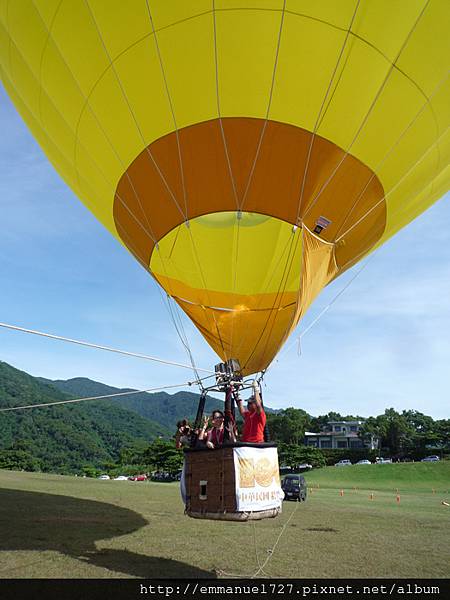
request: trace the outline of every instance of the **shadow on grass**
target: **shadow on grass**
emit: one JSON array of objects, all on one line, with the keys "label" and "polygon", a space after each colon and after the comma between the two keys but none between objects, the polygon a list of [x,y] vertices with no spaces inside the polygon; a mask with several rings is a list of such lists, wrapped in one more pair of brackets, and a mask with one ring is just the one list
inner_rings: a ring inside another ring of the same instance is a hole
[{"label": "shadow on grass", "polygon": [[0,551],[18,551],[23,550],[44,551],[49,550],[59,552],[86,563],[131,576],[143,578],[170,578],[174,577],[197,578],[210,578],[215,577],[214,573],[199,569],[188,564],[168,559],[137,554],[126,550],[109,549],[97,550],[94,542],[109,539],[131,533],[147,525],[147,521],[139,514],[132,510],[101,502],[56,495],[7,489],[0,489]]}]

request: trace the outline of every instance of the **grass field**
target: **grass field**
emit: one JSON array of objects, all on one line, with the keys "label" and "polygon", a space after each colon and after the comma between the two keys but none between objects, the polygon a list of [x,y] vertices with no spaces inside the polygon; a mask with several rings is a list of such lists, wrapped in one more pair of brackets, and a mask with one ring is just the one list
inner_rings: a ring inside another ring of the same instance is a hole
[{"label": "grass field", "polygon": [[[450,508],[441,503],[449,500],[450,463],[379,465],[323,469],[307,474],[309,495],[306,503],[284,502],[282,515],[276,519],[244,524],[193,520],[184,515],[177,484],[102,481],[53,475],[0,471],[0,578],[60,578],[123,577],[164,578],[187,577],[195,578],[236,576],[251,577],[314,577],[441,578],[450,576],[450,549],[448,543]],[[257,570],[267,561],[262,571]]]}]

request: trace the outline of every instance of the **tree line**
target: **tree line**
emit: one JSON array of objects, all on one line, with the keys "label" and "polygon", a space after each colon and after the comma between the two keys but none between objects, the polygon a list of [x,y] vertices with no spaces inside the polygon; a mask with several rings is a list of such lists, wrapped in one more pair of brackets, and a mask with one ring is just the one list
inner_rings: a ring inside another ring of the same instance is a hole
[{"label": "tree line", "polygon": [[359,436],[365,441],[370,440],[371,436],[379,440],[379,449],[386,451],[392,455],[411,452],[429,447],[448,448],[450,444],[450,419],[435,420],[431,417],[414,410],[404,410],[400,413],[391,408],[386,409],[384,413],[375,417],[366,418],[352,415],[342,415],[334,411],[314,418],[302,409],[288,408],[275,414],[267,414],[267,421],[272,437],[275,441],[287,444],[303,445],[306,431],[320,433],[329,421],[364,421]]},{"label": "tree line", "polygon": [[[440,449],[442,453],[450,452],[450,420],[446,419],[438,420],[414,410],[404,410],[400,413],[391,408],[385,410],[383,414],[365,419],[356,415],[342,415],[334,411],[314,418],[302,409],[288,408],[276,413],[267,413],[267,420],[272,440],[278,443],[279,457],[280,464],[294,468],[301,464],[308,463],[315,467],[332,464],[341,458],[356,460],[363,458],[375,459],[375,455],[397,458],[408,458],[416,460],[430,453],[430,448]],[[54,461],[47,465],[45,459],[36,457],[28,443],[19,440],[9,449],[0,450],[0,468],[33,471],[47,471],[63,473],[76,473],[92,477],[105,472],[113,476],[122,474],[131,475],[144,472],[164,471],[175,475],[183,466],[183,452],[175,448],[174,440],[160,437],[147,444],[134,442],[123,445],[114,458],[101,461],[88,462],[76,468],[65,463],[62,455],[60,465],[56,469]],[[364,441],[373,437],[379,440],[379,446],[377,450],[361,449],[321,449],[305,446],[305,431],[320,433],[329,421],[342,421],[359,420],[364,421],[359,434]]]}]

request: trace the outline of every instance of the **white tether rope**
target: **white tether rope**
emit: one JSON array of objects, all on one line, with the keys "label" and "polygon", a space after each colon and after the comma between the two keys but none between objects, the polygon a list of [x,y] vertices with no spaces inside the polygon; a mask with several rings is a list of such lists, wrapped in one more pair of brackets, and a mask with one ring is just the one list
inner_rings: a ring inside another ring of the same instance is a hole
[{"label": "white tether rope", "polygon": [[[103,350],[156,362],[173,366],[176,366],[192,370],[192,365],[188,365],[151,356],[137,353],[130,352],[110,347],[95,344],[83,341],[73,339],[38,331],[0,322],[0,327],[36,335],[80,345]],[[212,374],[214,371],[197,367],[196,370]]]},{"label": "white tether rope", "polygon": [[222,570],[216,570],[217,574],[223,576],[240,579],[243,578],[248,579],[252,579],[262,574],[268,577],[264,570],[274,553],[278,544],[280,541],[287,527],[297,511],[301,501],[298,501],[296,506],[285,523],[282,525],[281,530],[273,546],[267,550],[267,556],[264,562],[261,564],[257,550],[256,533],[256,525],[253,520],[253,538],[254,542],[255,556],[258,567],[253,574],[235,574],[226,572]]}]

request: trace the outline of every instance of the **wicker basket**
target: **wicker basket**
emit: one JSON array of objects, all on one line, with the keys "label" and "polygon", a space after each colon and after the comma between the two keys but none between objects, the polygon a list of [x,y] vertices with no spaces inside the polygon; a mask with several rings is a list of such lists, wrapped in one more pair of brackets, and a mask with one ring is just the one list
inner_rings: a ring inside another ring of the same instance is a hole
[{"label": "wicker basket", "polygon": [[281,511],[281,506],[264,510],[242,511],[237,510],[237,491],[233,448],[239,447],[248,447],[257,448],[259,454],[264,455],[265,448],[273,448],[277,445],[273,443],[256,444],[244,443],[233,443],[214,449],[197,448],[193,449],[185,449],[184,481],[186,492],[186,514],[191,517],[218,520],[245,521],[276,517]]}]

